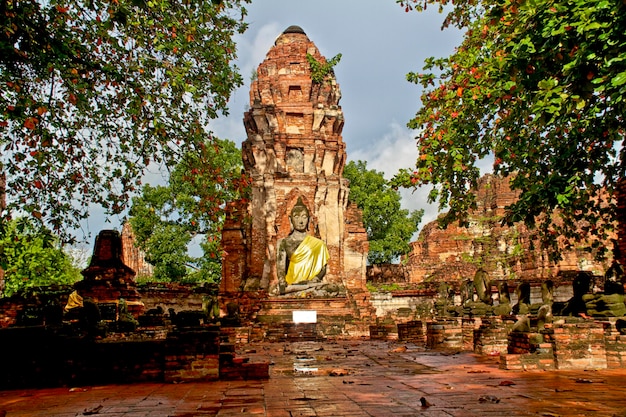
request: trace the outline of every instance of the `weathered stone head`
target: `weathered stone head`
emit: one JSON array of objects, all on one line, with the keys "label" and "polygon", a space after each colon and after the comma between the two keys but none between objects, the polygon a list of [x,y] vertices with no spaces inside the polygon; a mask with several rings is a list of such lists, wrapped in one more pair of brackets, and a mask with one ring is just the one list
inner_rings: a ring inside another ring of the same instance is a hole
[{"label": "weathered stone head", "polygon": [[302,201],[301,197],[299,197],[297,203],[293,207],[291,211],[290,219],[292,230],[296,230],[302,232],[307,230],[310,218],[310,213],[308,209]]}]

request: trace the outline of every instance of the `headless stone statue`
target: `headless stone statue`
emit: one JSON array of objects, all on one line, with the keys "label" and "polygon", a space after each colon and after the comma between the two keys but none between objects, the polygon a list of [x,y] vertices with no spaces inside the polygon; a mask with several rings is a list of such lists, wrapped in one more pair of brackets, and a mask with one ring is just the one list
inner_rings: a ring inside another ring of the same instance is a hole
[{"label": "headless stone statue", "polygon": [[487,272],[481,268],[476,273],[474,277],[474,285],[478,299],[479,301],[488,305],[492,305],[493,301],[491,295],[491,284]]},{"label": "headless stone statue", "polygon": [[511,303],[508,284],[505,280],[498,285],[499,299],[499,304],[509,304]]},{"label": "headless stone statue", "polygon": [[621,317],[626,315],[626,306],[624,302],[623,272],[621,266],[615,261],[606,272],[604,278],[604,292],[597,294],[586,294],[582,295],[582,299],[585,303],[586,310],[586,314],[590,316],[601,317]]},{"label": "headless stone statue", "polygon": [[520,314],[522,315],[530,313],[531,295],[531,288],[529,282],[524,282],[519,284],[515,291],[518,300],[512,309],[513,314]]},{"label": "headless stone statue", "polygon": [[550,280],[546,280],[541,284],[541,288],[542,300],[543,304],[552,304],[554,301],[554,283]]},{"label": "headless stone statue", "polygon": [[506,281],[503,281],[498,284],[499,303],[494,309],[494,315],[506,315],[510,314],[511,310],[511,302],[509,293],[509,289],[508,285]]},{"label": "headless stone statue", "polygon": [[435,310],[437,311],[438,316],[450,316],[454,311],[454,291],[447,283],[443,282],[438,286],[438,296],[434,303]]},{"label": "headless stone statue", "polygon": [[543,329],[546,323],[550,323],[553,319],[552,306],[554,302],[554,284],[551,280],[547,280],[542,283],[541,287],[542,301],[542,305],[538,307],[537,316],[537,326],[539,330]]},{"label": "headless stone statue", "polygon": [[604,295],[620,294],[624,295],[624,287],[623,283],[624,279],[624,272],[622,267],[618,262],[614,261],[610,267],[606,272],[604,276]]},{"label": "headless stone statue", "polygon": [[125,332],[135,332],[138,322],[130,312],[129,312],[127,303],[122,297],[118,303],[118,318],[117,323],[118,331]]},{"label": "headless stone statue", "polygon": [[474,292],[473,281],[468,279],[461,284],[461,305],[463,306],[469,302],[473,302],[473,294]]},{"label": "headless stone statue", "polygon": [[572,283],[573,297],[568,300],[561,314],[565,316],[576,316],[580,315],[585,316],[587,315],[587,307],[584,298],[589,292],[591,284],[591,275],[583,271],[579,271]]},{"label": "headless stone statue", "polygon": [[300,198],[293,208],[290,217],[292,232],[286,237],[278,242],[277,264],[278,286],[278,293],[282,295],[310,290],[320,289],[326,284],[322,281],[326,273],[329,254],[326,244],[321,240],[307,234],[310,214]]},{"label": "headless stone statue", "polygon": [[476,292],[477,297],[477,301],[467,301],[464,307],[465,313],[469,314],[472,316],[485,316],[492,315],[493,311],[491,292],[491,284],[487,272],[481,268],[476,272],[472,282],[473,288]]}]

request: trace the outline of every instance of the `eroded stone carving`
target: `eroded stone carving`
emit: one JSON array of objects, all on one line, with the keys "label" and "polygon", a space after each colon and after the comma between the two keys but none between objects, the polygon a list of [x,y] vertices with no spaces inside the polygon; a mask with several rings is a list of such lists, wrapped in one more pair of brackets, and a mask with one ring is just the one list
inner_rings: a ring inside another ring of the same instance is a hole
[{"label": "eroded stone carving", "polygon": [[517,296],[517,303],[514,305],[512,310],[513,314],[520,314],[522,315],[530,313],[531,295],[531,288],[529,283],[523,282],[518,285],[515,291]]},{"label": "eroded stone carving", "polygon": [[475,290],[477,297],[476,301],[470,300],[467,301],[464,306],[466,313],[472,316],[485,316],[493,314],[493,300],[491,294],[491,282],[487,273],[484,269],[480,268],[475,274],[472,282],[473,288],[470,290],[473,298],[473,293]]},{"label": "eroded stone carving", "polygon": [[511,303],[508,284],[506,281],[503,281],[498,284],[499,304],[494,307],[494,315],[506,315],[510,314],[511,310]]},{"label": "eroded stone carving", "polygon": [[304,172],[304,158],[302,149],[296,148],[292,148],[287,150],[286,159],[287,167],[293,171],[300,173]]},{"label": "eroded stone carving", "polygon": [[289,215],[292,228],[290,235],[278,241],[277,263],[278,286],[271,291],[275,295],[281,295],[290,294],[298,296],[325,296],[338,291],[337,286],[329,284],[323,281],[327,268],[330,255],[325,242],[307,233],[310,217],[310,212],[300,198]]}]

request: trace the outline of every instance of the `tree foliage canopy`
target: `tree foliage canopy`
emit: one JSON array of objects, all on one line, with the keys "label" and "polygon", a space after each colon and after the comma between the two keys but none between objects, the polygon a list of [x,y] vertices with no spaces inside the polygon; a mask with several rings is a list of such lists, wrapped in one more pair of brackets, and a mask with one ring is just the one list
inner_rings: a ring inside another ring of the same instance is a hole
[{"label": "tree foliage canopy", "polygon": [[609,198],[625,171],[626,154],[623,146],[626,108],[626,4],[621,0],[477,0],[450,3],[446,0],[396,0],[408,11],[412,9],[422,10],[429,5],[447,6],[450,12],[444,20],[444,27],[452,25],[465,31],[461,45],[447,58],[427,59],[423,73],[410,73],[407,80],[423,85],[422,106],[408,126],[419,130],[417,139],[419,154],[415,170],[402,170],[394,182],[410,187],[433,184],[428,200],[450,210],[443,218],[444,224],[463,218],[474,203],[470,189],[475,186],[480,175],[479,163],[492,156],[495,173],[513,174],[512,187],[521,192],[519,200],[508,208],[507,222],[523,221],[537,231],[544,246],[555,260],[559,258],[557,241],[564,238],[570,245],[584,237],[593,249],[605,242],[615,217],[615,202]]},{"label": "tree foliage canopy", "polygon": [[[221,229],[224,219],[223,208],[227,202],[240,198],[245,193],[247,182],[241,173],[242,167],[241,153],[232,141],[215,139],[204,147],[202,154],[188,154],[176,167],[171,174],[167,185],[152,186],[144,185],[141,196],[133,197],[129,220],[135,234],[138,246],[146,252],[146,260],[155,267],[154,276],[155,280],[176,281],[186,280],[203,281],[218,281],[221,275],[221,253],[220,249]],[[192,256],[188,250],[189,243],[197,236],[202,236],[201,246],[202,256]]]},{"label": "tree foliage canopy", "polygon": [[0,288],[0,295],[9,296],[27,289],[40,286],[48,286],[52,284],[71,284],[81,279],[80,271],[72,265],[71,259],[61,248],[57,238],[47,229],[40,227],[29,218],[18,218],[2,224],[0,232],[0,266],[4,271],[4,283],[0,282],[0,286],[4,284],[4,288]]},{"label": "tree foliage canopy", "polygon": [[416,231],[423,215],[423,210],[410,211],[401,208],[401,197],[398,191],[392,188],[381,172],[367,169],[367,163],[363,161],[349,161],[345,166],[343,174],[350,182],[349,200],[362,210],[364,226],[367,232],[370,247],[368,257],[368,261],[373,264],[390,263],[410,251],[409,242]]},{"label": "tree foliage canopy", "polygon": [[0,0],[0,165],[0,173],[6,174],[8,198],[6,217],[12,212],[25,213],[50,224],[57,232],[85,217],[90,203],[100,204],[110,213],[121,213],[132,193],[141,185],[140,179],[147,165],[153,163],[171,166],[183,155],[204,145],[209,120],[226,111],[228,98],[234,89],[242,84],[242,79],[232,61],[236,56],[233,35],[245,31],[245,0],[180,1],[168,0]]}]

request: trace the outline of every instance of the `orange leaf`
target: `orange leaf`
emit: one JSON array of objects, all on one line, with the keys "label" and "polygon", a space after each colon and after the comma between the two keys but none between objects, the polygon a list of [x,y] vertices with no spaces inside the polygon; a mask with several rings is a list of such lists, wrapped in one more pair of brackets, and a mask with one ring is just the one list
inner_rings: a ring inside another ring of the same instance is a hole
[{"label": "orange leaf", "polygon": [[31,130],[34,130],[38,121],[37,119],[33,117],[30,117],[26,119],[23,126]]}]

